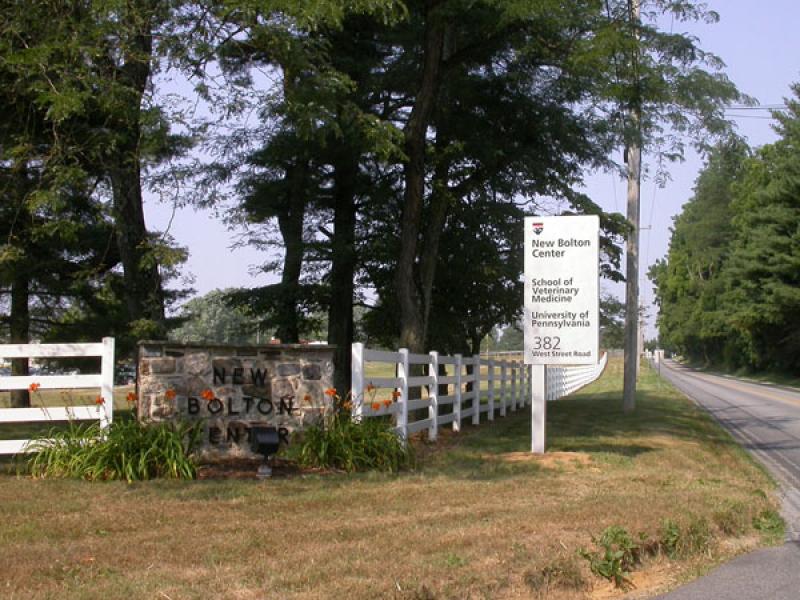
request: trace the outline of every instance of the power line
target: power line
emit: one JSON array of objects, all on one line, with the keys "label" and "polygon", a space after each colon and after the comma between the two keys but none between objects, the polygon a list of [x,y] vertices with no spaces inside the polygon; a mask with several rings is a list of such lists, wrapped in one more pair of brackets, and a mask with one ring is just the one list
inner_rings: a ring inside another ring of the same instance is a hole
[{"label": "power line", "polygon": [[724,109],[726,112],[730,110],[754,110],[758,111],[773,110],[787,110],[790,108],[784,104],[770,104],[768,105],[760,105],[756,106],[742,105],[730,105]]},{"label": "power line", "polygon": [[744,119],[765,120],[774,120],[773,116],[749,115],[743,115],[727,114],[726,117],[734,119]]}]

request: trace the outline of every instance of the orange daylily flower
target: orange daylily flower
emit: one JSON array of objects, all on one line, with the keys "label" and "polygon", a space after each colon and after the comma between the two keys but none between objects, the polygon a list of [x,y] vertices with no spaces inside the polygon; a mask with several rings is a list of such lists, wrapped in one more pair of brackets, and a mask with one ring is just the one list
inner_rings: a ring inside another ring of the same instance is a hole
[{"label": "orange daylily flower", "polygon": [[396,390],[392,392],[392,398],[396,399],[402,396],[402,392]]},{"label": "orange daylily flower", "polygon": [[306,402],[310,402],[312,399],[311,395],[309,394],[305,394],[303,400]]},{"label": "orange daylily flower", "polygon": [[168,389],[165,393],[165,397],[169,400],[173,400],[177,396],[177,392],[173,389]]},{"label": "orange daylily flower", "polygon": [[379,402],[373,402],[371,405],[372,410],[377,411],[380,409],[381,405]]},{"label": "orange daylily flower", "polygon": [[39,387],[40,389],[40,384],[34,382],[29,385],[29,391],[34,392],[38,391]]},{"label": "orange daylily flower", "polygon": [[366,387],[366,391],[369,392],[373,392],[376,388],[372,383],[369,383]]},{"label": "orange daylily flower", "polygon": [[387,409],[392,403],[392,401],[387,399],[386,399],[384,401],[383,399],[383,404]]},{"label": "orange daylily flower", "polygon": [[132,403],[136,402],[137,398],[136,394],[133,392],[129,392],[126,397],[127,402]]},{"label": "orange daylily flower", "polygon": [[201,393],[201,397],[206,400],[210,402],[210,401],[214,400],[215,396],[213,392],[210,389],[206,389]]},{"label": "orange daylily flower", "polygon": [[329,396],[332,397],[336,396],[337,394],[337,392],[335,388],[329,388],[324,391],[324,394]]},{"label": "orange daylily flower", "polygon": [[105,404],[105,399],[101,396],[97,396],[95,400],[95,404],[97,405],[101,405]]}]

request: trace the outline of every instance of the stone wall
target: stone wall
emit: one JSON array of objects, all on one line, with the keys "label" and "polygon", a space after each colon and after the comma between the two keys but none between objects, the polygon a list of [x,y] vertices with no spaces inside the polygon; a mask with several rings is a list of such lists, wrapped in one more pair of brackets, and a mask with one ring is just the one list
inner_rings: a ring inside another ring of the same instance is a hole
[{"label": "stone wall", "polygon": [[283,444],[290,443],[292,434],[333,415],[333,399],[324,392],[332,386],[333,372],[333,347],[321,345],[287,345],[241,346],[182,344],[154,341],[139,343],[138,374],[138,413],[140,420],[153,421],[202,421],[201,454],[206,459],[253,456],[249,442],[249,429],[256,424],[277,427]]}]

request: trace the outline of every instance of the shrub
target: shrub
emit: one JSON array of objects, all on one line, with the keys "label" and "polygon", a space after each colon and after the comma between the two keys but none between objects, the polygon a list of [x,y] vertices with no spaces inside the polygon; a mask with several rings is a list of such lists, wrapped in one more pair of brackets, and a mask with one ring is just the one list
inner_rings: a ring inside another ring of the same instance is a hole
[{"label": "shrub", "polygon": [[670,519],[666,519],[662,525],[661,534],[661,547],[666,555],[671,559],[677,559],[680,549],[682,545],[681,538],[681,531],[679,525],[674,521]]},{"label": "shrub", "polygon": [[777,543],[782,540],[785,535],[785,523],[783,519],[777,511],[770,509],[763,509],[753,520],[753,527],[757,530],[771,543]]},{"label": "shrub", "polygon": [[396,472],[412,463],[410,450],[395,433],[389,423],[379,418],[371,418],[354,421],[347,415],[336,415],[329,424],[312,427],[304,432],[302,440],[296,453],[296,457],[301,466],[340,469],[348,472],[372,470],[387,472]]},{"label": "shrub", "polygon": [[670,559],[677,559],[684,558],[709,551],[711,543],[711,534],[707,518],[693,516],[686,527],[682,528],[674,521],[669,519],[665,520],[662,526],[660,543],[663,551]]},{"label": "shrub", "polygon": [[584,549],[579,550],[579,554],[589,562],[590,570],[596,575],[613,582],[617,587],[624,588],[629,587],[631,583],[628,576],[633,568],[640,562],[641,554],[641,548],[624,528],[619,526],[611,526],[604,530],[599,538],[593,538],[593,542],[600,547],[600,551],[591,552]]},{"label": "shrub", "polygon": [[32,442],[31,448],[34,452],[27,460],[28,469],[34,477],[44,477],[79,478],[89,480],[144,480],[156,478],[193,479],[196,475],[196,465],[192,457],[192,451],[199,438],[200,428],[198,424],[173,423],[145,424],[133,421],[115,421],[105,432],[96,424],[81,424],[71,423],[68,429],[63,431],[53,430],[43,438]]},{"label": "shrub", "polygon": [[727,535],[739,536],[746,532],[750,524],[751,516],[751,512],[745,504],[740,501],[735,503],[731,503],[714,513],[713,518],[714,523],[721,532]]}]

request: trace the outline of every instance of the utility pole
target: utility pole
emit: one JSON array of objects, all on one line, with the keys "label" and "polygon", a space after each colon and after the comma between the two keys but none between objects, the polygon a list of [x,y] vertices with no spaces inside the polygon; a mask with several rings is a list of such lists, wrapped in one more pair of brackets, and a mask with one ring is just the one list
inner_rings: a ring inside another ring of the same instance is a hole
[{"label": "utility pole", "polygon": [[[639,358],[638,351],[639,308],[639,242],[641,159],[641,104],[639,96],[638,69],[638,46],[632,58],[632,70],[634,74],[634,99],[630,108],[629,123],[626,129],[626,157],[628,182],[627,191],[627,217],[630,227],[626,251],[626,300],[623,407],[624,412],[631,412],[635,409],[636,385]],[[630,20],[636,28],[640,19],[640,0],[630,0]]]}]

